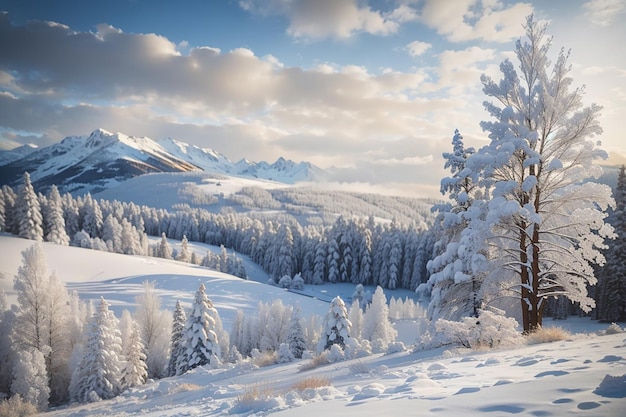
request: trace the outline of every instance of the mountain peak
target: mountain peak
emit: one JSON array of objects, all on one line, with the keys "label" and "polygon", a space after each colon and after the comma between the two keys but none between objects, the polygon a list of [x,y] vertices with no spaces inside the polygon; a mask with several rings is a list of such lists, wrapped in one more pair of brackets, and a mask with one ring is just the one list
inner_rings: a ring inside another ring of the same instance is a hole
[{"label": "mountain peak", "polygon": [[30,172],[34,185],[44,191],[54,183],[60,190],[79,193],[88,191],[93,192],[113,186],[129,179],[146,173],[167,172],[184,172],[200,170],[213,173],[272,180],[286,184],[319,179],[325,176],[322,170],[308,163],[296,163],[281,156],[271,165],[266,162],[255,163],[244,159],[235,164],[225,156],[213,150],[190,144],[170,138],[155,141],[147,137],[128,136],[122,133],[114,133],[98,127],[87,136],[68,137],[59,143],[38,150],[34,150],[23,156],[0,155],[0,166],[2,170],[3,183],[14,185],[19,182],[24,171]]}]

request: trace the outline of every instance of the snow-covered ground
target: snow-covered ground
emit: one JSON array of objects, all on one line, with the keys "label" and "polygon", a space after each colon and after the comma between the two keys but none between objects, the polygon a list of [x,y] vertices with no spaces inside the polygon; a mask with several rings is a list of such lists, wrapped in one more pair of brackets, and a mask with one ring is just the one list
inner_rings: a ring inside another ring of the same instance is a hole
[{"label": "snow-covered ground", "polygon": [[[355,360],[334,363],[303,371],[301,367],[309,360],[260,368],[245,363],[214,370],[198,368],[182,376],[159,380],[124,393],[113,400],[52,410],[44,416],[166,416],[268,415],[309,417],[321,415],[398,416],[500,416],[513,414],[537,416],[623,416],[626,409],[626,334],[598,335],[608,326],[583,318],[571,318],[558,324],[573,331],[574,335],[566,341],[507,349],[479,351],[438,349],[418,352],[408,351],[386,355],[379,354]],[[350,285],[326,285],[307,289],[307,297],[264,284],[267,275],[245,262],[251,279],[246,281],[206,269],[160,259],[120,255],[43,243],[49,268],[85,299],[107,298],[118,316],[123,308],[133,309],[134,298],[141,293],[141,282],[153,280],[166,308],[172,309],[176,299],[189,303],[200,282],[204,283],[228,330],[236,308],[253,315],[259,301],[269,302],[279,297],[286,304],[299,304],[303,314],[325,314],[328,308],[328,299],[338,293],[347,298],[355,288]],[[21,262],[21,251],[34,242],[7,236],[0,236],[0,285],[12,300],[12,278]],[[395,324],[401,341],[411,343],[417,335],[415,322],[405,321]],[[193,244],[194,250],[203,253],[210,248]],[[387,296],[404,296],[410,293],[387,292]],[[300,390],[297,385],[324,386]]]}]

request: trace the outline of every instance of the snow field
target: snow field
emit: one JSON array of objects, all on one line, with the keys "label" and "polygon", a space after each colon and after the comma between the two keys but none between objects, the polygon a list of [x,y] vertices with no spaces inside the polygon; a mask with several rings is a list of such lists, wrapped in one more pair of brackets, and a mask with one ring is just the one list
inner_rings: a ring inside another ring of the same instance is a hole
[{"label": "snow field", "polygon": [[[387,355],[377,354],[357,359],[322,365],[303,371],[309,359],[259,368],[248,362],[216,369],[197,368],[184,375],[158,380],[129,390],[111,400],[62,408],[43,414],[50,417],[125,416],[133,415],[173,417],[178,416],[268,415],[310,417],[322,415],[397,416],[411,415],[436,416],[462,415],[467,417],[490,415],[496,416],[512,414],[542,416],[587,415],[612,417],[622,415],[626,405],[626,333],[599,336],[595,334],[608,326],[585,319],[570,318],[557,324],[574,332],[583,332],[564,341],[505,349],[481,351],[437,349],[413,352],[409,350]],[[301,317],[310,314],[324,315],[328,310],[328,302],[255,282],[243,280],[210,270],[163,259],[121,255],[42,243],[50,271],[54,270],[70,289],[78,291],[82,298],[96,300],[104,296],[118,317],[125,308],[133,309],[135,297],[141,293],[143,280],[155,281],[164,308],[172,310],[177,299],[189,305],[201,281],[207,286],[207,294],[217,308],[228,332],[234,312],[240,307],[247,314],[255,314],[258,303],[280,298],[286,304],[298,304],[302,311]],[[0,284],[13,303],[12,278],[21,262],[21,251],[32,245],[32,241],[0,235]],[[395,323],[398,339],[409,347],[421,330],[419,322],[408,320]],[[329,284],[313,288],[316,293],[330,297],[335,290],[353,291],[354,287]],[[328,380],[328,385],[299,389],[293,389],[307,379]]]}]

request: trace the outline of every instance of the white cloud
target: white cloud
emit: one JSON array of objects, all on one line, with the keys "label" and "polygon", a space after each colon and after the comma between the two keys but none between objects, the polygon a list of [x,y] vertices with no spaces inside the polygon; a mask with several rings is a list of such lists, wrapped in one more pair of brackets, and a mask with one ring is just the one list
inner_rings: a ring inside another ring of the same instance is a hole
[{"label": "white cloud", "polygon": [[311,40],[330,38],[345,40],[359,33],[368,33],[378,35],[388,35],[397,32],[400,23],[415,19],[415,14],[413,10],[405,6],[401,6],[390,12],[386,12],[375,10],[362,1],[353,0],[243,0],[238,3],[245,11],[262,15],[279,15],[286,16],[290,22],[286,33],[296,38]]},{"label": "white cloud", "polygon": [[420,41],[414,41],[410,43],[409,43],[406,47],[410,55],[414,57],[419,56],[426,52],[426,51],[432,47],[433,46],[429,43]]},{"label": "white cloud", "polygon": [[516,3],[507,7],[500,0],[464,0],[450,1],[426,0],[420,15],[420,21],[438,32],[452,42],[461,42],[481,39],[494,42],[507,42],[516,37],[521,36],[524,32],[520,24],[520,19],[532,13],[533,9],[532,5],[528,3]]},{"label": "white cloud", "polygon": [[608,26],[626,11],[626,3],[622,0],[591,0],[582,5],[586,11],[586,15],[593,24],[600,26]]}]

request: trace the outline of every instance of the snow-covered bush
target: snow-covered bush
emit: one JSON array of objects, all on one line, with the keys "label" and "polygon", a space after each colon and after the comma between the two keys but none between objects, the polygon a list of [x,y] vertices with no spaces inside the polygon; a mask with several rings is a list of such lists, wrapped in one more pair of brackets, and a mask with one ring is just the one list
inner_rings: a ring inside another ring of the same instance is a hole
[{"label": "snow-covered bush", "polygon": [[343,361],[345,359],[345,355],[343,350],[338,344],[334,344],[332,345],[331,345],[330,349],[327,354],[328,359],[331,363]]},{"label": "snow-covered bush", "polygon": [[301,275],[301,273],[297,273],[292,279],[291,288],[295,290],[303,290],[305,282]]},{"label": "snow-covered bush", "polygon": [[460,321],[451,321],[440,319],[436,321],[429,331],[422,335],[418,348],[427,349],[449,345],[456,345],[472,349],[494,348],[500,346],[513,346],[522,343],[523,339],[518,329],[519,325],[515,319],[504,316],[501,311],[479,310],[479,317],[465,317]]},{"label": "snow-covered bush", "polygon": [[35,414],[37,411],[36,406],[28,402],[24,401],[20,395],[15,395],[7,400],[0,401],[0,416],[7,417],[23,417]]},{"label": "snow-covered bush", "polygon": [[281,277],[278,283],[278,286],[282,288],[288,289],[291,288],[292,284],[292,280],[290,276],[288,275],[283,275],[285,276]]},{"label": "snow-covered bush", "polygon": [[43,411],[47,409],[50,392],[44,356],[40,350],[34,350],[18,351],[13,373],[13,380],[11,386],[11,391],[13,395],[20,395],[27,402],[34,405],[39,411]]},{"label": "snow-covered bush", "polygon": [[624,331],[619,325],[614,322],[612,323],[611,323],[605,331],[604,334],[607,335],[618,334],[623,332]]},{"label": "snow-covered bush", "polygon": [[394,342],[389,344],[388,344],[386,353],[389,354],[400,352],[402,352],[406,350],[406,346],[401,342]]},{"label": "snow-covered bush", "polygon": [[287,363],[291,362],[295,359],[293,353],[291,352],[289,344],[285,343],[281,343],[278,350],[276,354],[276,359],[278,363]]}]

